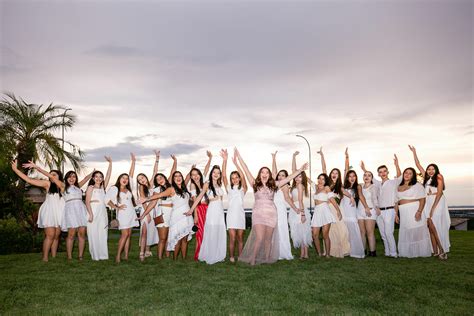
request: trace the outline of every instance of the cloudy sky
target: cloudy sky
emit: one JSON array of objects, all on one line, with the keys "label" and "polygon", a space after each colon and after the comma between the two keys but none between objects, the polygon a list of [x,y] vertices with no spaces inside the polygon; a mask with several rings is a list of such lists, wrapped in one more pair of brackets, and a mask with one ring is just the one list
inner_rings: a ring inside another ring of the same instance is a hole
[{"label": "cloudy sky", "polygon": [[169,153],[178,155],[180,169],[186,171],[193,162],[204,167],[207,148],[215,154],[214,162],[220,164],[218,149],[238,146],[253,171],[271,162],[270,151],[278,150],[279,168],[289,168],[292,151],[301,150],[300,162],[307,160],[307,146],[294,134],[301,133],[312,143],[312,176],[321,171],[317,148],[324,146],[328,167],[343,167],[343,150],[349,145],[352,164],[358,172],[361,158],[371,170],[383,163],[389,164],[391,171],[393,153],[398,153],[402,168],[414,165],[407,143],[416,145],[423,165],[436,161],[446,178],[449,204],[474,204],[473,120],[473,1],[410,1],[345,1],[323,2],[222,1],[218,2],[188,1],[1,1],[0,90],[12,92],[32,103],[58,103],[71,107],[78,118],[77,126],[65,136],[87,152],[86,170],[105,168],[103,154],[112,155],[115,175],[128,170],[129,151],[134,151],[139,157],[137,171],[151,172],[154,148],[161,149],[163,156],[160,169],[167,172],[171,164]]}]

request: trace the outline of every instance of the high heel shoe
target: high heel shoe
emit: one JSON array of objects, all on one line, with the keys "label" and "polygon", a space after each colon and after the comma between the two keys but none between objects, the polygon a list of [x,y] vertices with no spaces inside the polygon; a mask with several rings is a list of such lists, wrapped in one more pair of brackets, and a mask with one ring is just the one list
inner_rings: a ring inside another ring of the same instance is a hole
[{"label": "high heel shoe", "polygon": [[447,260],[448,258],[447,254],[443,252],[444,253],[439,254],[438,258],[441,260]]}]

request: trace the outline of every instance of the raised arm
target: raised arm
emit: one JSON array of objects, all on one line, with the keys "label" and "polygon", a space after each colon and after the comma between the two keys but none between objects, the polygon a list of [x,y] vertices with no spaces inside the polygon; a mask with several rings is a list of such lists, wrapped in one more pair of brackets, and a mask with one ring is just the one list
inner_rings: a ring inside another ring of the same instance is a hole
[{"label": "raised arm", "polygon": [[129,177],[132,178],[133,178],[135,169],[136,157],[134,154],[135,153],[130,153],[131,160],[131,164],[129,173]]},{"label": "raised arm", "polygon": [[396,169],[397,174],[397,178],[401,176],[402,174],[399,164],[398,158],[396,154],[394,154],[394,162]]},{"label": "raised arm", "polygon": [[293,154],[292,161],[292,170],[293,174],[297,169],[296,164],[296,157],[299,153],[299,151],[295,151]]},{"label": "raised arm", "polygon": [[95,171],[95,169],[92,169],[94,170],[87,175],[80,181],[79,182],[79,187],[82,187],[91,179],[92,175]]},{"label": "raised arm", "polygon": [[247,182],[243,171],[239,165],[237,159],[237,158],[234,153],[232,160],[237,169],[237,171],[241,177],[242,187],[244,194],[247,192],[248,188]]},{"label": "raised arm", "polygon": [[47,177],[59,187],[62,192],[64,190],[65,184],[57,178],[52,176],[53,175],[49,173],[41,168],[31,161],[30,161],[27,163],[23,164],[23,168],[33,168]]},{"label": "raised arm", "polygon": [[206,166],[204,168],[204,174],[203,172],[204,179],[207,178],[207,175],[209,172],[210,167],[211,169],[212,154],[209,150],[206,153],[208,158]]},{"label": "raised arm", "polygon": [[327,174],[327,169],[324,155],[323,150],[321,145],[319,152],[318,150],[318,155],[319,153],[321,157],[322,171],[323,173]]},{"label": "raised arm", "polygon": [[236,147],[234,150],[234,156],[236,156],[248,180],[249,184],[252,188],[255,182],[255,179],[251,173],[243,159],[240,154]]},{"label": "raised arm", "polygon": [[46,189],[46,190],[49,189],[50,183],[48,180],[36,179],[31,178],[29,177],[20,170],[18,169],[17,164],[18,163],[16,159],[11,163],[12,170],[24,181],[32,185]]},{"label": "raised arm", "polygon": [[345,154],[345,164],[344,177],[345,177],[349,170],[350,166],[349,160],[348,147],[346,147]]},{"label": "raised arm", "polygon": [[152,179],[152,183],[155,176],[158,172],[159,161],[160,157],[160,151],[158,150],[154,150],[155,156],[155,160],[154,164],[152,177],[149,179]]},{"label": "raised arm", "polygon": [[172,182],[172,178],[174,173],[177,169],[177,160],[176,156],[172,154],[173,155],[170,155],[173,161],[173,163],[168,180],[170,182]]},{"label": "raised arm", "polygon": [[302,171],[307,170],[308,166],[308,163],[304,163],[302,167],[298,169],[290,175],[284,179],[280,181],[276,181],[278,187],[280,187],[286,184],[287,184],[302,172]]},{"label": "raised arm", "polygon": [[363,161],[361,159],[360,166],[364,173],[368,171],[367,170]]},{"label": "raised arm", "polygon": [[112,161],[111,157],[107,156],[105,156],[105,158],[108,162],[109,163],[106,175],[104,181],[104,188],[107,188],[108,184],[110,180],[112,169]]},{"label": "raised arm", "polygon": [[220,152],[221,157],[223,158],[222,167],[222,178],[223,182],[226,192],[228,192],[228,186],[227,171],[227,167],[228,153],[226,149],[222,149]]},{"label": "raised arm", "polygon": [[272,176],[276,181],[278,171],[276,161],[276,156],[277,152],[276,150],[273,154],[272,152]]},{"label": "raised arm", "polygon": [[415,163],[418,169],[423,177],[425,176],[425,170],[422,166],[417,155],[416,148],[414,146],[410,145],[408,145],[409,149],[412,151]]},{"label": "raised arm", "polygon": [[190,169],[190,170],[186,176],[184,182],[185,180],[185,184],[187,187],[191,179],[191,172],[196,166],[197,165],[193,164]]}]

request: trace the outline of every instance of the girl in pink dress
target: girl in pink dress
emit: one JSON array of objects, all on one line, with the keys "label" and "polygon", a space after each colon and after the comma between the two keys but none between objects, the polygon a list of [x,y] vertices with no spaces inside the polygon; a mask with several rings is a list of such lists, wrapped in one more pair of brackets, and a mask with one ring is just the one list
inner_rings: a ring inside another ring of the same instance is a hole
[{"label": "girl in pink dress", "polygon": [[303,171],[307,169],[307,163],[295,172],[286,178],[280,181],[275,181],[269,168],[263,167],[260,169],[256,178],[251,174],[246,164],[236,148],[233,153],[238,160],[242,167],[250,184],[253,188],[255,196],[255,202],[252,213],[252,229],[239,260],[254,265],[257,263],[272,263],[277,261],[279,257],[279,246],[278,231],[275,229],[277,225],[277,210],[273,200],[275,192],[277,188],[287,184],[299,174]]}]

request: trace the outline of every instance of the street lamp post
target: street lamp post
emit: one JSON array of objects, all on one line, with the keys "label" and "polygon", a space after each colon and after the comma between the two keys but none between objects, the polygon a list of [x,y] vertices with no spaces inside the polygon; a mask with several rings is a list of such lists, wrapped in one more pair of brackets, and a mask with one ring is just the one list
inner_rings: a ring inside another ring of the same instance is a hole
[{"label": "street lamp post", "polygon": [[[62,121],[62,151],[64,154],[64,137],[65,129],[64,125],[65,121],[65,116],[67,112],[68,111],[73,110],[70,108],[66,108],[63,114]],[[63,154],[62,165],[62,170],[61,170],[64,176],[64,163],[65,161],[64,156]]]},{"label": "street lamp post", "polygon": [[[308,160],[309,166],[309,178],[312,179],[311,174],[311,148],[309,142],[304,136],[300,135],[296,135],[296,136],[301,138],[305,140],[308,146],[309,156],[309,162]],[[310,195],[309,193],[310,199],[309,198],[310,207],[310,211],[312,211],[312,187],[310,184]]]}]

